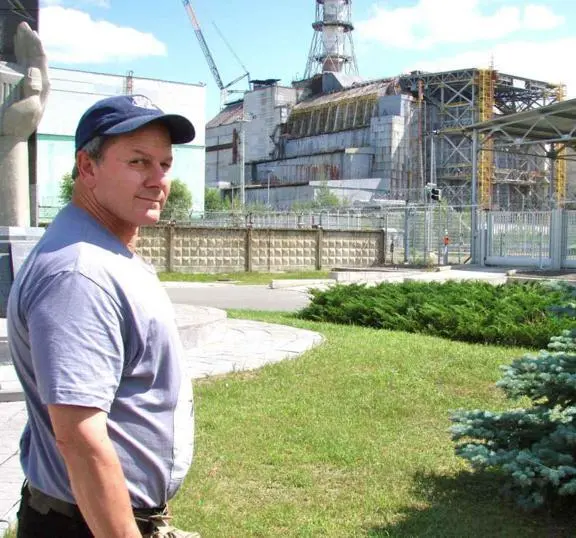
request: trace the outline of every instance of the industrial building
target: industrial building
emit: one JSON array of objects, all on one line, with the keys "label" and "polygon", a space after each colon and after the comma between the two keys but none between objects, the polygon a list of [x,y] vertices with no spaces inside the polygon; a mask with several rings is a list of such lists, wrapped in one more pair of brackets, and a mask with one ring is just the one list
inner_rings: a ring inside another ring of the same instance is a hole
[{"label": "industrial building", "polygon": [[[436,73],[418,71],[366,82],[359,77],[353,46],[352,0],[315,0],[314,36],[303,80],[282,87],[276,79],[254,80],[242,99],[227,104],[206,126],[206,186],[223,188],[225,193],[242,197],[246,203],[259,202],[286,210],[298,202],[313,199],[319,188],[330,188],[352,207],[379,207],[396,201],[420,203],[428,201],[433,185],[440,189],[440,196],[454,206],[472,205],[473,139],[463,128],[494,117],[540,107],[564,99],[564,88],[560,85],[487,69],[472,68]],[[566,162],[560,157],[550,165],[543,147],[533,147],[502,152],[495,145],[484,145],[477,163],[477,204],[484,208],[521,209],[548,207],[552,200],[563,201],[566,190]]]},{"label": "industrial building", "polygon": [[194,211],[202,211],[204,206],[205,162],[205,86],[137,77],[130,73],[124,76],[54,68],[49,68],[51,88],[44,114],[38,129],[37,140],[37,197],[41,220],[49,220],[60,205],[59,190],[62,177],[71,171],[74,161],[74,136],[77,124],[83,112],[98,100],[109,96],[125,94],[143,94],[164,111],[183,115],[189,118],[195,126],[196,136],[193,142],[173,147],[174,163],[169,175],[185,182],[191,190]]}]

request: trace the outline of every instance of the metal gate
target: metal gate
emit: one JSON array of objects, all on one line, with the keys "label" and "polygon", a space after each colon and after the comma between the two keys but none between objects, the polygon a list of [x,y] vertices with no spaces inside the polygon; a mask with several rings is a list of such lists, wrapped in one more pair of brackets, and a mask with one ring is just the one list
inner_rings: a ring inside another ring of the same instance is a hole
[{"label": "metal gate", "polygon": [[480,215],[479,237],[481,250],[480,263],[487,265],[502,266],[526,266],[547,269],[576,268],[576,211],[556,209],[549,211],[515,212],[485,212]]}]

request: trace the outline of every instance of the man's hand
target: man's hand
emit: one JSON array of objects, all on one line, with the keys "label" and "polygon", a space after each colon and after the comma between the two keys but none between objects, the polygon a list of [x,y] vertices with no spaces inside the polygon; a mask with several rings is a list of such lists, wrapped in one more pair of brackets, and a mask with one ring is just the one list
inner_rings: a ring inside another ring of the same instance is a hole
[{"label": "man's hand", "polygon": [[[0,136],[12,137],[19,140],[26,140],[37,128],[43,114],[50,86],[46,56],[39,36],[25,21],[19,25],[15,38],[15,51],[17,64],[7,64],[23,74],[23,78],[11,97],[6,103],[0,103]],[[2,76],[0,72],[0,83],[2,83]]]}]

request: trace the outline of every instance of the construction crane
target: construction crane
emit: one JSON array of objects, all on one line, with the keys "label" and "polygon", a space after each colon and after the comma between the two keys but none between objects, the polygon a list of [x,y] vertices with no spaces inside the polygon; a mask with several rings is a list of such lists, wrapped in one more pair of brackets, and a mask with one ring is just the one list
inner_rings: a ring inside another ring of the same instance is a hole
[{"label": "construction crane", "polygon": [[229,90],[230,87],[245,78],[249,79],[249,74],[245,68],[245,73],[236,78],[225,86],[221,77],[212,55],[203,35],[199,22],[189,0],[183,0],[183,3],[186,10],[203,53],[218,87],[220,91],[220,108],[223,109],[229,93],[244,93],[239,90]]}]

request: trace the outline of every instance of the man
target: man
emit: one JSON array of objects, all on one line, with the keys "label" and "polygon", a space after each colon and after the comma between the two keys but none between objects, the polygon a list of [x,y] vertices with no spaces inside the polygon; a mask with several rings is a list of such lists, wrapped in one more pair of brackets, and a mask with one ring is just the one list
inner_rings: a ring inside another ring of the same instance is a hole
[{"label": "man", "polygon": [[171,304],[152,268],[134,253],[139,226],[156,224],[171,189],[167,175],[172,163],[172,145],[191,141],[195,134],[192,124],[182,116],[164,114],[144,96],[119,96],[101,100],[86,111],[79,122],[75,136],[76,154],[72,203],[62,209],[21,268],[12,287],[8,305],[8,332],[11,355],[26,397],[28,422],[21,440],[21,460],[26,478],[18,519],[18,537],[75,538],[134,538],[143,536],[198,537],[169,526],[165,504],[179,489],[191,462],[193,443],[192,388],[181,364],[182,352]]}]

